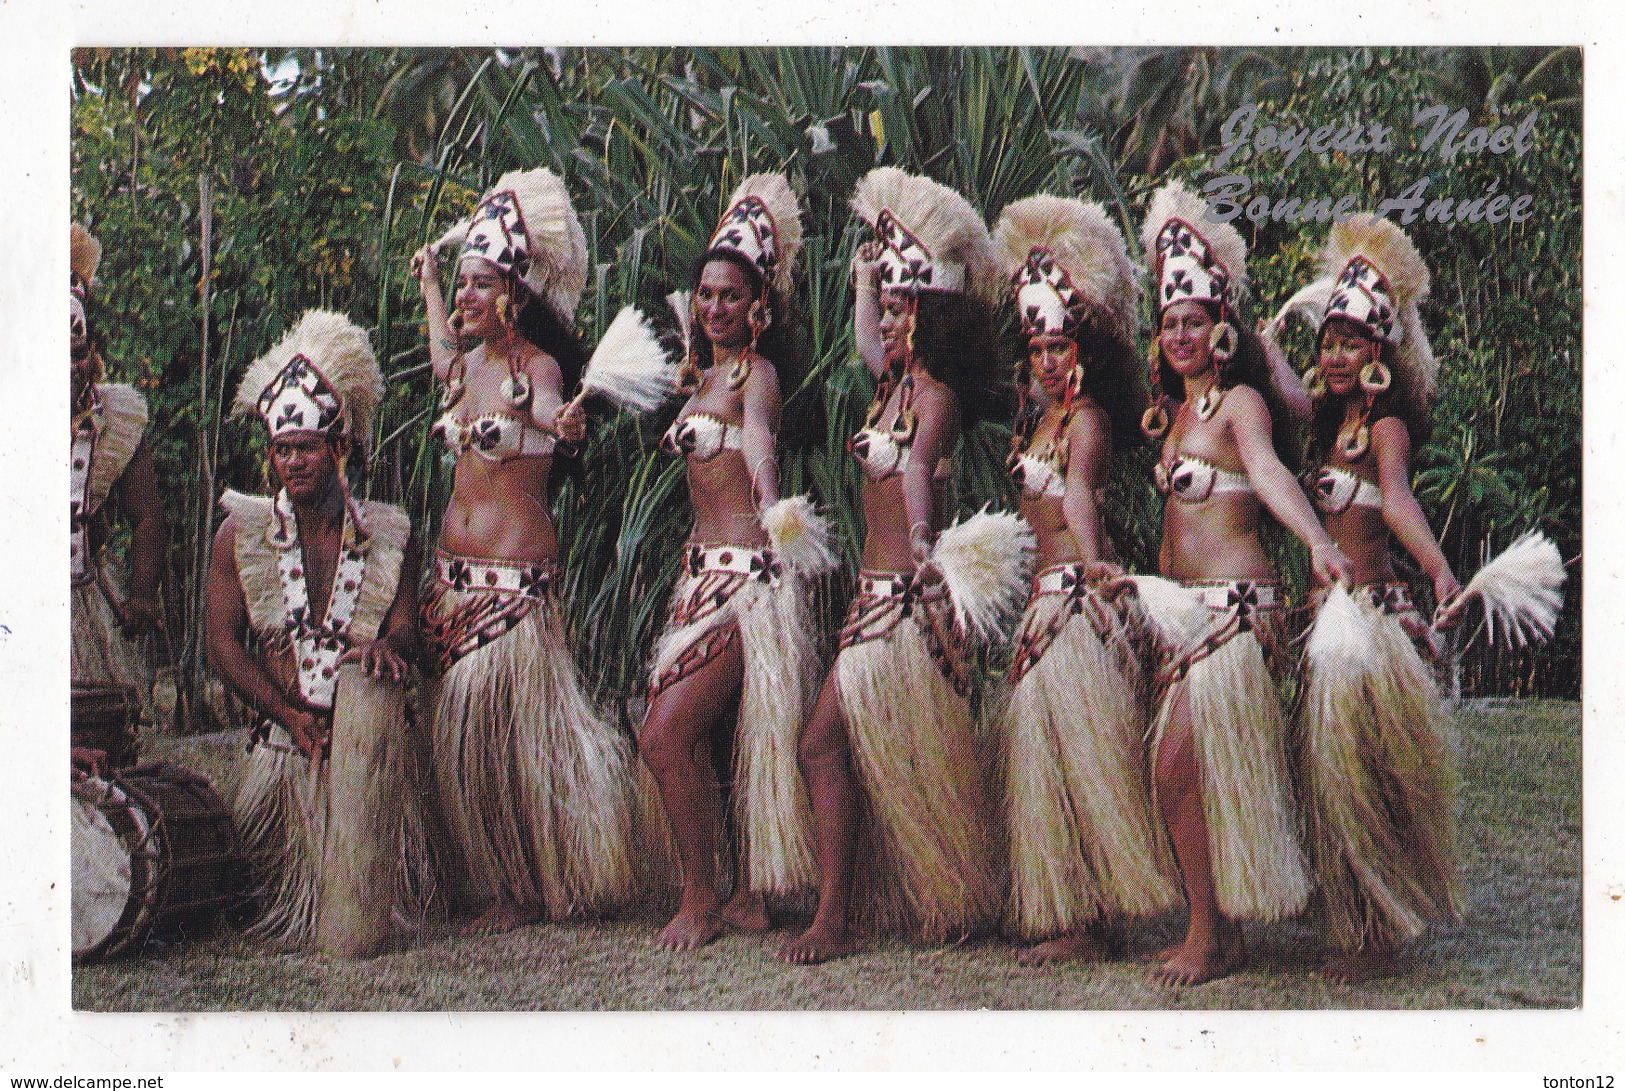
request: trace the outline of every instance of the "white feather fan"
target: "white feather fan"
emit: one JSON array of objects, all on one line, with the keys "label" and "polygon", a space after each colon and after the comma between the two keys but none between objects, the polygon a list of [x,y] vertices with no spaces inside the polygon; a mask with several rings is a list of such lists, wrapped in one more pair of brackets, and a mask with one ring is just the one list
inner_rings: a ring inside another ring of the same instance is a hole
[{"label": "white feather fan", "polygon": [[1037,544],[1030,529],[1019,516],[1009,513],[993,513],[985,509],[943,530],[929,558],[945,580],[957,623],[967,634],[985,641],[997,638],[1020,611],[1025,596],[1029,563]]}]

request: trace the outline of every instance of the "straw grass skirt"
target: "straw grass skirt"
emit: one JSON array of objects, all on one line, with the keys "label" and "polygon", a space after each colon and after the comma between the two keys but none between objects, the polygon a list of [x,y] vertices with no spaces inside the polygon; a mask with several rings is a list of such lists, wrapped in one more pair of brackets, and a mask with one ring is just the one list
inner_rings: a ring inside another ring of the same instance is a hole
[{"label": "straw grass skirt", "polygon": [[120,581],[102,557],[91,562],[90,578],[71,587],[71,679],[77,683],[113,684],[132,687],[139,698],[144,720],[153,721],[151,659],[144,646],[147,642],[126,637],[119,627],[117,616],[107,595],[121,593]]},{"label": "straw grass skirt", "polygon": [[864,572],[848,618],[834,668],[856,776],[867,806],[857,864],[854,904],[860,920],[879,930],[901,932],[929,942],[941,942],[987,929],[998,919],[1003,896],[994,810],[988,798],[986,741],[978,738],[944,600],[926,601],[912,590],[909,577]]},{"label": "straw grass skirt", "polygon": [[282,949],[314,949],[341,957],[368,957],[405,942],[420,930],[435,891],[419,798],[421,781],[409,732],[407,700],[403,687],[367,677],[355,663],[340,668],[329,760],[314,764],[294,747],[290,735],[279,725],[269,725],[269,735],[252,749],[232,809],[247,851],[260,879],[264,911],[248,933]]},{"label": "straw grass skirt", "polygon": [[1019,631],[1009,702],[998,722],[1004,809],[1009,836],[1011,887],[1005,918],[1013,933],[1029,940],[1057,935],[1099,920],[1153,915],[1179,904],[1175,866],[1160,821],[1153,812],[1146,750],[1142,668],[1127,619],[1115,606],[1088,587],[1078,565],[1060,565],[1039,573]]},{"label": "straw grass skirt", "polygon": [[[797,738],[816,696],[818,665],[809,606],[810,584],[790,571],[774,573],[771,553],[726,547],[690,547],[692,560],[673,592],[667,626],[655,647],[651,672],[651,706],[663,690],[693,673],[737,639],[742,647],[743,673],[732,752],[731,795],[743,881],[748,890],[784,896],[813,887],[817,877],[813,859],[810,804],[797,761]],[[639,761],[640,794],[647,822],[663,843],[668,861],[676,858],[652,773]]]},{"label": "straw grass skirt", "polygon": [[1196,764],[1208,834],[1212,873],[1220,910],[1232,919],[1275,921],[1295,916],[1306,906],[1311,886],[1297,837],[1286,753],[1286,717],[1264,652],[1279,643],[1279,603],[1272,585],[1237,581],[1186,585],[1205,599],[1210,622],[1193,644],[1177,651],[1163,673],[1164,693],[1153,731],[1153,761],[1160,750],[1173,708],[1182,694],[1188,699]]},{"label": "straw grass skirt", "polygon": [[1457,786],[1455,743],[1431,673],[1401,621],[1407,613],[1414,617],[1404,585],[1374,585],[1356,590],[1356,614],[1330,618],[1324,609],[1317,625],[1340,622],[1358,631],[1310,659],[1301,699],[1299,772],[1308,818],[1308,845],[1319,886],[1322,912],[1332,943],[1346,951],[1390,948],[1421,935],[1428,925],[1459,921],[1464,903],[1456,857],[1454,811]]},{"label": "straw grass skirt", "polygon": [[[550,918],[604,910],[628,902],[635,892],[630,845],[632,832],[630,743],[585,694],[552,593],[545,581],[524,593],[454,588],[438,577],[427,585],[421,609],[427,635],[442,648],[444,669],[434,702],[433,759],[441,810],[462,867],[466,901],[483,906],[503,896],[521,905],[543,907]],[[441,573],[449,558],[439,555]]]}]

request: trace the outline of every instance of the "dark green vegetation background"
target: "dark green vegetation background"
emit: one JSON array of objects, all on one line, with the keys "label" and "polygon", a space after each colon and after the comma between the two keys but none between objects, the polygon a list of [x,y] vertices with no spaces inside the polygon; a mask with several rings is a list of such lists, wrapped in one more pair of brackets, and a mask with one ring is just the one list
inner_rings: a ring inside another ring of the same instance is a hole
[{"label": "dark green vegetation background", "polygon": [[[391,385],[365,487],[373,496],[403,502],[431,537],[450,479],[426,430],[434,399],[407,260],[506,169],[547,165],[569,181],[596,262],[578,319],[590,344],[624,302],[665,319],[662,297],[682,283],[736,183],[753,170],[786,170],[803,196],[808,239],[798,296],[806,377],[788,394],[784,487],[812,491],[836,519],[849,560],[857,548],[856,469],[842,448],[870,397],[869,376],[851,364],[848,258],[859,237],[845,206],[855,180],[877,163],[925,172],[963,192],[992,222],[1007,203],[1043,189],[1103,201],[1118,214],[1132,245],[1147,195],[1170,176],[1203,182],[1225,118],[1249,101],[1274,125],[1376,120],[1395,128],[1400,146],[1390,155],[1244,155],[1231,165],[1272,197],[1352,194],[1368,208],[1427,173],[1432,194],[1532,193],[1535,215],[1522,225],[1417,223],[1409,229],[1434,272],[1433,300],[1423,314],[1443,370],[1432,443],[1416,456],[1417,493],[1463,578],[1526,527],[1544,528],[1567,558],[1580,553],[1581,55],[1576,49],[652,49],[620,50],[78,50],[73,61],[72,210],[105,244],[98,308],[112,376],[144,388],[152,402],[159,476],[174,531],[165,594],[178,687],[191,695],[202,681],[196,622],[201,573],[220,488],[262,486],[257,430],[221,417],[238,376],[308,306],[334,307],[370,329]],[[653,447],[674,406],[650,420],[612,417],[594,431],[581,473],[565,482],[558,505],[569,604],[584,666],[606,693],[635,700],[688,518],[680,467]],[[1578,696],[1581,566],[1574,565],[1558,639],[1539,652],[1475,649],[1462,660],[1464,693]],[[1415,112],[1435,102],[1468,110],[1472,124],[1513,124],[1538,107],[1534,149],[1524,156],[1458,155],[1450,165],[1416,148]],[[1256,320],[1310,279],[1325,225],[1243,224],[1251,246]],[[1112,533],[1135,568],[1153,570],[1159,518],[1145,449],[1120,460],[1109,506]],[[963,510],[1013,500],[1001,463],[1008,429],[992,422],[966,436],[957,489]],[[1302,601],[1304,557],[1282,542],[1282,567]],[[847,590],[836,580],[823,590],[831,621]],[[1000,368],[1020,350],[1007,317]],[[1309,343],[1300,329],[1287,346],[1301,369]]]}]

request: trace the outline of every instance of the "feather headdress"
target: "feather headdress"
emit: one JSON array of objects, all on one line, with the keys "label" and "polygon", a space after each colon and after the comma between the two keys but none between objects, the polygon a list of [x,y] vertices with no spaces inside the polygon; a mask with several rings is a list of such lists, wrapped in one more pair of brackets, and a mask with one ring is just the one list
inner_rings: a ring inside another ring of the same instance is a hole
[{"label": "feather headdress", "polygon": [[857,184],[851,202],[852,209],[872,229],[882,246],[880,287],[908,291],[966,292],[993,304],[1002,290],[996,254],[983,219],[963,196],[927,177],[911,175],[895,167],[879,167],[868,172]]},{"label": "feather headdress", "polygon": [[796,197],[784,175],[776,173],[758,173],[744,179],[729,200],[729,205],[708,245],[708,250],[726,250],[739,254],[755,267],[765,282],[787,297],[791,291],[796,258],[802,245],[801,211]]},{"label": "feather headdress", "polygon": [[369,442],[372,417],[384,393],[384,383],[366,332],[340,313],[310,309],[276,346],[250,364],[239,384],[232,406],[232,415],[255,415],[263,418],[272,438],[292,431],[314,431],[348,438],[363,450]]},{"label": "feather headdress", "polygon": [[1121,232],[1100,204],[1039,193],[1011,204],[1003,211],[992,237],[1013,286],[1024,333],[1072,333],[1081,322],[1091,321],[1125,345],[1134,344],[1140,291],[1136,266],[1130,258]]},{"label": "feather headdress", "polygon": [[1174,179],[1153,195],[1142,227],[1141,240],[1147,259],[1152,262],[1157,285],[1157,313],[1176,303],[1192,300],[1236,305],[1247,291],[1246,244],[1235,228],[1226,223],[1211,223],[1206,220],[1207,203],[1185,187],[1184,183]]},{"label": "feather headdress", "polygon": [[548,169],[507,172],[489,189],[471,215],[455,224],[434,244],[437,249],[453,243],[460,245],[459,257],[472,254],[517,277],[529,290],[543,300],[567,329],[574,329],[576,310],[585,286],[589,261],[585,236],[563,181]]},{"label": "feather headdress", "polygon": [[1395,346],[1395,361],[1420,399],[1430,400],[1435,386],[1438,368],[1419,314],[1419,306],[1430,292],[1430,275],[1425,262],[1403,229],[1389,219],[1365,213],[1334,223],[1322,252],[1319,278],[1299,291],[1282,307],[1275,320],[1278,325],[1290,313],[1301,313],[1319,329],[1333,317],[1353,321],[1373,337]]}]

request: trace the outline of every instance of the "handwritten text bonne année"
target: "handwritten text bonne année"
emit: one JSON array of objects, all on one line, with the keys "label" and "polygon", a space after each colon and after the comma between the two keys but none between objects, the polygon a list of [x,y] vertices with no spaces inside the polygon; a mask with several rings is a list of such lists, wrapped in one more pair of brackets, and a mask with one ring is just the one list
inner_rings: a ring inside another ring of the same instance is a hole
[{"label": "handwritten text bonne ann\u00e9e", "polygon": [[[1212,165],[1220,171],[1248,147],[1257,161],[1269,153],[1279,153],[1288,167],[1304,153],[1389,154],[1395,149],[1395,128],[1377,121],[1361,120],[1315,126],[1258,125],[1258,107],[1249,104],[1234,111],[1220,129],[1221,148]],[[1356,195],[1274,198],[1253,191],[1253,179],[1246,174],[1230,173],[1212,178],[1202,186],[1211,222],[1227,222],[1243,215],[1252,221],[1323,222],[1340,220],[1363,210]],[[1469,111],[1436,105],[1419,110],[1414,120],[1421,152],[1431,152],[1448,164],[1459,155],[1489,154],[1517,159],[1532,149],[1539,111],[1533,108],[1519,122],[1492,128],[1483,125],[1468,127]],[[1432,175],[1423,175],[1398,194],[1375,205],[1378,216],[1394,215],[1407,226],[1419,218],[1440,223],[1523,222],[1533,215],[1534,197],[1529,194],[1498,193],[1500,179],[1492,180],[1484,192],[1467,199],[1449,195],[1428,196]]]}]

